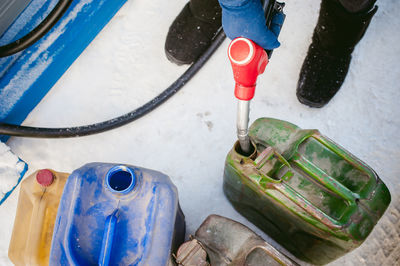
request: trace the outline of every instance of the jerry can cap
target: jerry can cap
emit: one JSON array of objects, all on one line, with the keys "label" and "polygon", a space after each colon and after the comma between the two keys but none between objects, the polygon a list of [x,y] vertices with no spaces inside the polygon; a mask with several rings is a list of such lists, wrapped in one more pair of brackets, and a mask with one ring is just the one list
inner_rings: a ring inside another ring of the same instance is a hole
[{"label": "jerry can cap", "polygon": [[46,169],[41,169],[43,170],[39,170],[36,175],[36,179],[39,184],[44,187],[48,187],[49,186],[53,183],[54,179],[55,178],[53,173],[50,170]]}]

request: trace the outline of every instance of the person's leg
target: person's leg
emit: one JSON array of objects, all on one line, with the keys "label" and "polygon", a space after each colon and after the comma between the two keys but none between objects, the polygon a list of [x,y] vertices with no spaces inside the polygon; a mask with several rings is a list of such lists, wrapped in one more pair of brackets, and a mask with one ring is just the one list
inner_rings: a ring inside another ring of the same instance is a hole
[{"label": "person's leg", "polygon": [[195,61],[210,45],[213,38],[221,27],[221,9],[217,0],[190,0],[173,22],[169,29],[165,44],[165,52],[167,57],[170,61],[179,65],[184,64],[189,64]]},{"label": "person's leg", "polygon": [[351,54],[355,46],[362,38],[371,20],[377,9],[374,5],[377,0],[322,0],[318,22],[314,30],[312,41],[305,59],[302,66],[297,87],[297,96],[300,102],[311,107],[321,107],[328,103],[340,88],[347,74],[351,58]]}]

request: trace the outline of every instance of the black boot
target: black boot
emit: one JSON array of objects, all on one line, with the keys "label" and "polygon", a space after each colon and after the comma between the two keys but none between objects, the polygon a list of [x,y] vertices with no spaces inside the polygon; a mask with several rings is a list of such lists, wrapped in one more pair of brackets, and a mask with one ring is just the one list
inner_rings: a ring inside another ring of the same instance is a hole
[{"label": "black boot", "polygon": [[321,107],[328,103],[340,88],[347,74],[351,58],[351,54],[355,46],[362,38],[373,16],[377,10],[377,6],[373,7],[376,0],[370,1],[371,5],[364,11],[356,13],[352,13],[348,11],[338,2],[334,0],[322,0],[318,22],[314,31],[311,44],[304,62],[302,66],[297,87],[297,96],[300,102],[311,107]]},{"label": "black boot", "polygon": [[221,9],[217,0],[190,0],[173,22],[169,29],[165,44],[165,50],[167,58],[174,63],[179,65],[184,64],[189,64],[195,61],[210,45],[213,38],[221,27]]}]

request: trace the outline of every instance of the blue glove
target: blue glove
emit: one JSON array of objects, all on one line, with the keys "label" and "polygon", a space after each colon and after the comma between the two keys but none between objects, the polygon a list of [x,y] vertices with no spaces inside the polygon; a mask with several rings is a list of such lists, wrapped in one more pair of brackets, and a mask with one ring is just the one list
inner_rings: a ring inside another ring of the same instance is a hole
[{"label": "blue glove", "polygon": [[239,37],[244,37],[250,39],[262,47],[267,50],[273,50],[281,45],[277,39],[282,23],[283,25],[284,15],[279,13],[272,18],[270,30],[266,25],[264,14],[260,0],[218,0],[222,8],[222,22],[223,28],[227,36],[231,39]]}]

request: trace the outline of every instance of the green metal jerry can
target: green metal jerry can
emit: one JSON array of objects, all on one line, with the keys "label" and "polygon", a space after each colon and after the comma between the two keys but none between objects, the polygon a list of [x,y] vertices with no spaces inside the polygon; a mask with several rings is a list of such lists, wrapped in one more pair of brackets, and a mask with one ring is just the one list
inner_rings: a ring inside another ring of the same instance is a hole
[{"label": "green metal jerry can", "polygon": [[236,210],[264,231],[299,259],[316,264],[325,264],[330,262],[361,245],[385,211],[391,199],[388,189],[371,168],[344,149],[315,130],[303,130],[289,122],[268,118],[260,118],[253,123],[249,130],[249,134],[254,150],[250,156],[242,156],[238,141],[226,157],[224,176],[224,192]]}]

